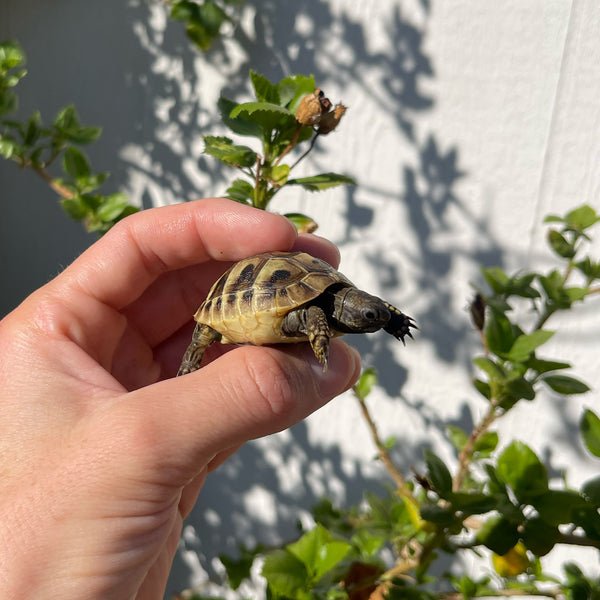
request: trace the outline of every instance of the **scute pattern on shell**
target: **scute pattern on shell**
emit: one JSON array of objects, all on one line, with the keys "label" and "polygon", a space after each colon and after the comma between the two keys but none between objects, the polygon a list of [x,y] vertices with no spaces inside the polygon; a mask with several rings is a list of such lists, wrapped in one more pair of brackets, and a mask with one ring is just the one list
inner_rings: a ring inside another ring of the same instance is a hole
[{"label": "scute pattern on shell", "polygon": [[327,263],[302,252],[292,253],[268,252],[238,262],[213,285],[205,301],[200,307],[194,317],[197,322],[209,325],[223,335],[223,342],[263,344],[294,341],[282,334],[281,327],[282,320],[288,312],[316,298],[327,288],[335,283],[354,287],[352,283]]}]

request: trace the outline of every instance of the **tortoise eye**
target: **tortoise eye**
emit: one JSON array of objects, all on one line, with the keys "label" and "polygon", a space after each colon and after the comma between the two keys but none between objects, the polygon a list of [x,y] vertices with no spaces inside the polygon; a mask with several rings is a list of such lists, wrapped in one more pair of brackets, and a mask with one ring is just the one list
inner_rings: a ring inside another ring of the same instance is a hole
[{"label": "tortoise eye", "polygon": [[363,312],[363,316],[367,319],[372,320],[376,318],[376,316],[375,312],[371,309],[368,309]]}]

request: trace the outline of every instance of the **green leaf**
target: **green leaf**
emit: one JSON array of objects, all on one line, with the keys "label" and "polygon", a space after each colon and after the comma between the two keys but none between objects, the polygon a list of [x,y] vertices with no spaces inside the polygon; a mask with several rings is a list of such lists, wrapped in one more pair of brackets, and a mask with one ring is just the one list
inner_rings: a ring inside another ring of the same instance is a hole
[{"label": "green leaf", "polygon": [[586,257],[582,260],[575,264],[576,268],[580,270],[589,280],[594,280],[600,278],[600,262],[592,262],[589,257]]},{"label": "green leaf", "polygon": [[40,137],[42,133],[42,129],[41,116],[39,111],[35,111],[28,121],[23,143],[27,146],[32,146]]},{"label": "green leaf", "polygon": [[319,191],[341,185],[356,185],[356,181],[352,178],[347,176],[333,173],[324,173],[318,175],[288,180],[288,185],[299,185],[308,190],[309,191]]},{"label": "green leaf", "polygon": [[369,368],[364,370],[359,379],[357,383],[354,385],[353,390],[360,401],[364,401],[370,393],[372,389],[373,385],[377,384],[377,374],[376,370],[372,368]]},{"label": "green leaf", "polygon": [[197,19],[199,14],[199,5],[189,0],[179,0],[172,5],[170,17],[176,20],[187,22],[193,19]]},{"label": "green leaf", "polygon": [[531,503],[544,521],[553,525],[566,524],[572,522],[572,515],[574,511],[585,507],[587,503],[585,499],[577,492],[569,490],[548,490],[543,493],[531,499]]},{"label": "green leaf", "polygon": [[440,527],[450,527],[456,523],[457,519],[452,509],[448,507],[444,507],[433,504],[420,505],[420,514],[422,519]]},{"label": "green leaf", "polygon": [[585,444],[590,453],[597,457],[600,457],[600,419],[594,412],[586,408],[580,422],[580,431]]},{"label": "green leaf", "polygon": [[551,229],[547,235],[548,242],[553,251],[559,256],[563,258],[571,258],[575,256],[576,251],[574,245],[568,241],[561,233],[555,230]]},{"label": "green leaf", "polygon": [[588,205],[584,205],[572,210],[566,214],[564,221],[572,228],[578,231],[582,232],[586,229],[592,226],[600,220],[600,217],[592,207]]},{"label": "green leaf", "polygon": [[230,116],[232,112],[239,104],[223,97],[221,97],[218,102],[218,107],[223,123],[236,134],[261,138],[263,131],[259,125],[241,116],[234,118]]},{"label": "green leaf", "polygon": [[298,592],[307,589],[309,582],[309,575],[303,562],[291,553],[285,550],[275,550],[267,555],[261,572],[263,577],[267,580],[272,592],[281,596],[295,598]]},{"label": "green leaf", "polygon": [[19,155],[22,151],[21,146],[15,141],[6,137],[0,137],[0,153],[4,158],[8,159],[15,155]]},{"label": "green leaf", "polygon": [[427,467],[428,477],[436,491],[438,492],[441,497],[446,497],[446,495],[452,491],[452,477],[446,465],[435,453],[428,449],[426,449],[424,453]]},{"label": "green leaf", "polygon": [[237,167],[249,167],[254,165],[257,160],[257,154],[250,148],[246,146],[234,145],[232,140],[226,137],[208,136],[203,136],[205,144],[204,152],[220,160],[226,164]]},{"label": "green leaf", "polygon": [[535,371],[539,374],[543,374],[548,372],[570,368],[571,366],[569,363],[539,359],[532,355],[525,364],[527,367]]},{"label": "green leaf", "polygon": [[483,397],[487,399],[491,399],[492,394],[491,392],[491,388],[489,384],[479,379],[474,379],[473,384],[475,388]]},{"label": "green leaf", "polygon": [[249,182],[238,178],[233,181],[231,186],[226,191],[226,197],[234,201],[245,204],[251,204],[254,196],[254,188]]},{"label": "green leaf", "polygon": [[479,437],[479,439],[475,442],[474,447],[474,452],[482,454],[488,455],[496,449],[499,439],[497,432],[492,432],[488,431]]},{"label": "green leaf", "polygon": [[303,96],[315,91],[315,81],[313,76],[294,75],[283,79],[277,84],[277,88],[280,98],[280,104],[287,107],[294,115]]},{"label": "green leaf", "polygon": [[238,588],[244,580],[250,577],[250,572],[257,554],[262,550],[260,546],[253,551],[248,550],[242,546],[240,549],[240,556],[237,560],[220,553],[219,558],[226,570],[229,584],[234,590]]},{"label": "green leaf", "polygon": [[84,153],[74,147],[70,147],[65,150],[63,157],[63,168],[71,177],[75,178],[86,177],[90,175],[91,169],[87,158]]},{"label": "green leaf", "polygon": [[516,362],[522,362],[528,359],[532,352],[537,348],[545,343],[554,335],[555,331],[541,330],[537,330],[530,334],[524,334],[519,336],[512,345],[507,355],[507,359]]},{"label": "green leaf", "polygon": [[331,534],[321,525],[317,525],[316,527],[302,536],[298,541],[287,546],[287,550],[303,563],[306,567],[307,571],[313,580],[318,580],[344,558],[351,548],[350,544],[343,541],[335,540]]},{"label": "green leaf", "polygon": [[565,395],[569,395],[580,394],[588,392],[590,389],[586,384],[572,377],[564,375],[547,375],[542,380],[553,390],[558,393]]},{"label": "green leaf", "polygon": [[275,127],[280,126],[286,119],[290,120],[295,118],[293,114],[287,109],[276,104],[265,102],[248,102],[237,105],[231,112],[230,117],[234,119],[241,117],[258,125],[262,128],[264,133],[270,133]]},{"label": "green leaf", "polygon": [[477,532],[476,536],[476,540],[497,554],[502,556],[515,546],[518,541],[519,537],[517,525],[507,520],[502,515],[493,515],[484,522]]},{"label": "green leaf", "polygon": [[11,69],[21,64],[25,60],[25,56],[21,48],[17,42],[9,40],[0,43],[0,76],[6,74]]},{"label": "green leaf", "polygon": [[503,391],[507,393],[513,397],[515,401],[525,399],[530,401],[535,398],[535,391],[532,384],[528,380],[523,377],[514,377],[507,381],[505,389]]},{"label": "green leaf", "polygon": [[451,442],[455,448],[459,451],[463,449],[466,444],[468,440],[468,436],[466,432],[460,428],[455,426],[450,425],[446,427]]},{"label": "green leaf", "polygon": [[521,538],[526,547],[537,556],[543,556],[550,552],[560,537],[560,533],[557,526],[550,524],[537,516],[526,521],[521,532]]},{"label": "green leaf", "polygon": [[463,513],[463,517],[467,515],[478,514],[483,514],[494,510],[497,506],[498,501],[495,497],[482,493],[453,492],[447,496],[454,511],[459,511]]},{"label": "green leaf", "polygon": [[586,481],[583,485],[581,490],[583,495],[591,501],[596,507],[600,507],[600,476],[596,477]]},{"label": "green leaf", "polygon": [[250,78],[253,86],[257,101],[280,105],[281,103],[279,92],[277,87],[270,82],[267,78],[251,70],[250,73]]},{"label": "green leaf", "polygon": [[116,193],[106,197],[106,198],[97,212],[97,216],[103,221],[111,221],[117,218],[128,205],[128,196],[122,193]]},{"label": "green leaf", "polygon": [[290,220],[295,226],[298,231],[302,232],[311,233],[316,230],[318,226],[316,222],[311,218],[301,213],[287,213],[283,215]]},{"label": "green leaf", "polygon": [[505,370],[498,364],[493,360],[486,357],[477,357],[473,359],[473,363],[489,375],[488,376],[493,380],[502,380],[507,378],[507,374]]},{"label": "green leaf", "polygon": [[544,492],[548,489],[548,478],[546,469],[537,456],[527,445],[519,441],[514,441],[505,448],[498,458],[497,471],[498,477],[512,488],[518,498],[528,500],[532,495]]},{"label": "green leaf", "polygon": [[512,324],[508,318],[503,314],[495,310],[490,310],[487,321],[487,325],[485,329],[485,336],[490,350],[496,354],[503,355],[509,351],[513,344],[517,336]]},{"label": "green leaf", "polygon": [[274,186],[279,187],[283,186],[286,182],[289,175],[290,169],[289,165],[283,164],[268,169],[264,169],[262,173],[263,177],[272,183]]},{"label": "green leaf", "polygon": [[495,294],[503,294],[510,281],[509,276],[499,267],[489,267],[485,268],[482,268],[482,273],[488,284]]},{"label": "green leaf", "polygon": [[87,217],[90,213],[90,209],[85,204],[81,196],[76,196],[72,198],[61,198],[60,203],[64,211],[74,220],[80,221]]}]

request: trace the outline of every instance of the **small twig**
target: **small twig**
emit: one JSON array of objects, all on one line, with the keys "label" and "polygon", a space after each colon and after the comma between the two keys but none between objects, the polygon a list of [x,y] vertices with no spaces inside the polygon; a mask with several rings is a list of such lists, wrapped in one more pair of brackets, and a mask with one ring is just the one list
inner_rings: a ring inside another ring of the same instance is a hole
[{"label": "small twig", "polygon": [[54,190],[58,194],[62,197],[67,199],[71,199],[75,196],[73,192],[59,183],[42,167],[33,164],[29,159],[16,156],[11,158],[22,168],[30,168]]},{"label": "small twig", "polygon": [[277,158],[273,164],[273,166],[277,166],[283,157],[288,153],[296,146],[300,132],[302,128],[302,124],[298,122],[296,130],[292,139],[288,145],[284,150]]},{"label": "small twig", "polygon": [[312,139],[309,147],[295,162],[290,168],[290,171],[296,167],[312,150],[314,146],[319,135],[319,132],[316,132]]},{"label": "small twig", "polygon": [[370,414],[365,401],[356,396],[358,402],[365,420],[370,430],[372,438],[377,448],[379,457],[382,463],[385,467],[396,484],[397,488],[410,493],[407,486],[405,478],[395,465],[392,460],[380,437],[375,423]]},{"label": "small twig", "polygon": [[477,442],[486,432],[499,415],[497,412],[498,404],[498,399],[492,398],[489,405],[488,410],[484,417],[475,427],[472,431],[465,445],[459,454],[458,460],[459,464],[458,471],[453,480],[453,492],[459,490],[468,472],[469,466],[471,462],[475,446]]}]

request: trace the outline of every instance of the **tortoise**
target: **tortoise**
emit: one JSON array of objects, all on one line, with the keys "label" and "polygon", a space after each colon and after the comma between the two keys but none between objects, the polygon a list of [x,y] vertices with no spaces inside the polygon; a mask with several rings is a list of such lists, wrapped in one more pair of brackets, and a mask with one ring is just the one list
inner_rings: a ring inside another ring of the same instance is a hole
[{"label": "tortoise", "polygon": [[177,375],[183,375],[198,369],[205,350],[213,342],[260,345],[309,341],[316,357],[326,371],[328,360],[329,338],[350,333],[374,332],[382,328],[405,344],[405,335],[412,338],[411,327],[417,329],[412,319],[390,304],[359,289],[343,275],[327,263],[304,252],[285,252],[273,251],[252,256],[237,262],[217,280],[193,317],[197,323],[190,344],[185,353]]}]

